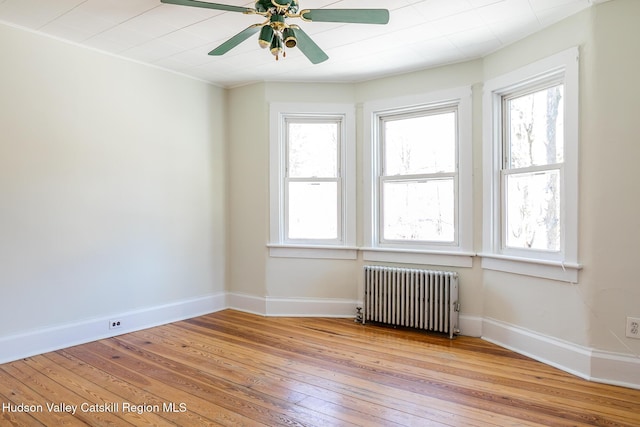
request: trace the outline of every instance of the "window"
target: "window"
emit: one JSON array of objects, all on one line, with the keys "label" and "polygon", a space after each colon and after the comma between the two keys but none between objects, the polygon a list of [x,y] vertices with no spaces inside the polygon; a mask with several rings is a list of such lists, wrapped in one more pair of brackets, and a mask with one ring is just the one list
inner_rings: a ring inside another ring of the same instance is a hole
[{"label": "window", "polygon": [[322,119],[285,117],[286,168],[285,173],[285,232],[284,241],[289,242],[301,242],[314,241],[337,242],[340,236],[340,179],[339,156],[341,118],[326,118]]},{"label": "window", "polygon": [[472,245],[471,224],[472,220],[471,183],[471,90],[464,88],[415,97],[365,105],[365,118],[371,120],[370,147],[365,163],[369,165],[368,182],[369,187],[367,239],[369,246],[364,255],[367,260],[425,263],[439,265],[470,266]]},{"label": "window", "polygon": [[578,49],[572,49],[486,83],[484,98],[484,159],[485,211],[483,267],[498,270],[568,281],[577,281],[577,156],[578,134]]},{"label": "window", "polygon": [[406,114],[384,116],[380,117],[380,137],[382,149],[382,163],[380,191],[380,241],[384,243],[399,243],[403,242],[422,243],[454,243],[456,239],[455,230],[456,156],[457,137],[456,132],[457,112],[454,107],[442,110],[429,110]]},{"label": "window", "polygon": [[355,258],[355,192],[354,165],[355,142],[352,106],[338,105],[313,105],[271,104],[271,235],[270,252],[272,256],[348,258]]},{"label": "window", "polygon": [[564,132],[563,127],[564,83],[552,81],[541,88],[536,88],[526,92],[503,96],[502,117],[502,136],[503,163],[501,168],[503,192],[502,217],[502,245],[504,249],[528,249],[558,253],[561,249],[561,231],[562,223],[560,213],[561,197],[560,184],[564,160]]}]

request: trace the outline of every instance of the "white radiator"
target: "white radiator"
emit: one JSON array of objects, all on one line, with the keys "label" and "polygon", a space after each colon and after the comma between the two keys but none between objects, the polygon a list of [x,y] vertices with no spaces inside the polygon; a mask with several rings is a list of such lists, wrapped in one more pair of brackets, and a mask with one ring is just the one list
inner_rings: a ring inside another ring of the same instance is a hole
[{"label": "white radiator", "polygon": [[365,266],[365,288],[363,322],[375,322],[398,326],[415,328],[448,334],[451,339],[459,332],[458,325],[459,312],[458,293],[458,275],[454,272],[389,267],[385,266]]}]

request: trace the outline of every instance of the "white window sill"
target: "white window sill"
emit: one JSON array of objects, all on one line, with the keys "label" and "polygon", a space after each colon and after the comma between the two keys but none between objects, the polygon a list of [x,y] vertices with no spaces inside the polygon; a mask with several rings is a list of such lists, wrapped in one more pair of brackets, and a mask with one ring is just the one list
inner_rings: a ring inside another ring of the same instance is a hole
[{"label": "white window sill", "polygon": [[578,283],[578,273],[582,269],[582,265],[575,263],[566,263],[555,261],[536,260],[527,258],[520,258],[494,254],[481,253],[477,255],[482,256],[482,268],[485,269],[505,272],[560,281],[574,283]]},{"label": "white window sill", "polygon": [[358,252],[362,252],[363,261],[386,262],[469,268],[473,266],[473,259],[477,256],[482,257],[482,268],[485,269],[573,283],[578,283],[578,272],[582,269],[582,265],[575,263],[564,263],[556,261],[550,261],[483,253],[477,254],[470,252],[442,252],[384,248],[307,245],[296,245],[268,244],[270,257],[284,258],[333,259],[354,260],[358,259]]},{"label": "white window sill", "polygon": [[302,245],[268,244],[269,256],[279,258],[298,258],[337,259],[354,260],[358,259],[358,253],[362,252],[364,261],[388,262],[410,264],[418,264],[455,267],[472,267],[475,253],[467,252],[447,252],[423,251],[412,249],[369,248],[321,245]]},{"label": "white window sill", "polygon": [[301,258],[324,259],[336,259],[355,260],[358,256],[358,247],[333,246],[311,245],[294,245],[272,244],[268,244],[270,257],[285,258]]},{"label": "white window sill", "polygon": [[469,252],[443,251],[428,251],[412,249],[378,248],[361,248],[363,255],[363,260],[368,261],[387,262],[441,266],[458,267],[472,267],[475,253]]}]

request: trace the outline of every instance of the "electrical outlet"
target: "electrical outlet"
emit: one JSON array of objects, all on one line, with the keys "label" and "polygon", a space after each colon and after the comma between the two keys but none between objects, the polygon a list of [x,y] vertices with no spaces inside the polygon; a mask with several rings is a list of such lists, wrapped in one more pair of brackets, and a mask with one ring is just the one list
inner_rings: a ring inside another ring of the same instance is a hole
[{"label": "electrical outlet", "polygon": [[123,325],[121,320],[110,320],[109,323],[109,329],[118,329],[122,327]]},{"label": "electrical outlet", "polygon": [[626,337],[640,339],[640,318],[631,317],[627,317],[626,330]]}]

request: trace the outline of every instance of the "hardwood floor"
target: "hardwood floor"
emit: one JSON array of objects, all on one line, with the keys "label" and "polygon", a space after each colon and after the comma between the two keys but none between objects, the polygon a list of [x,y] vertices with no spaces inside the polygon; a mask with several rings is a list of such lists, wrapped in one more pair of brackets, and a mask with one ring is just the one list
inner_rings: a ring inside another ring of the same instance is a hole
[{"label": "hardwood floor", "polygon": [[640,390],[609,386],[586,381],[478,339],[462,337],[453,340],[420,332],[357,324],[347,319],[268,318],[227,310],[202,317],[132,333],[0,365],[0,426],[71,425],[168,425],[191,426],[211,425],[322,426],[517,426],[640,426]]}]

